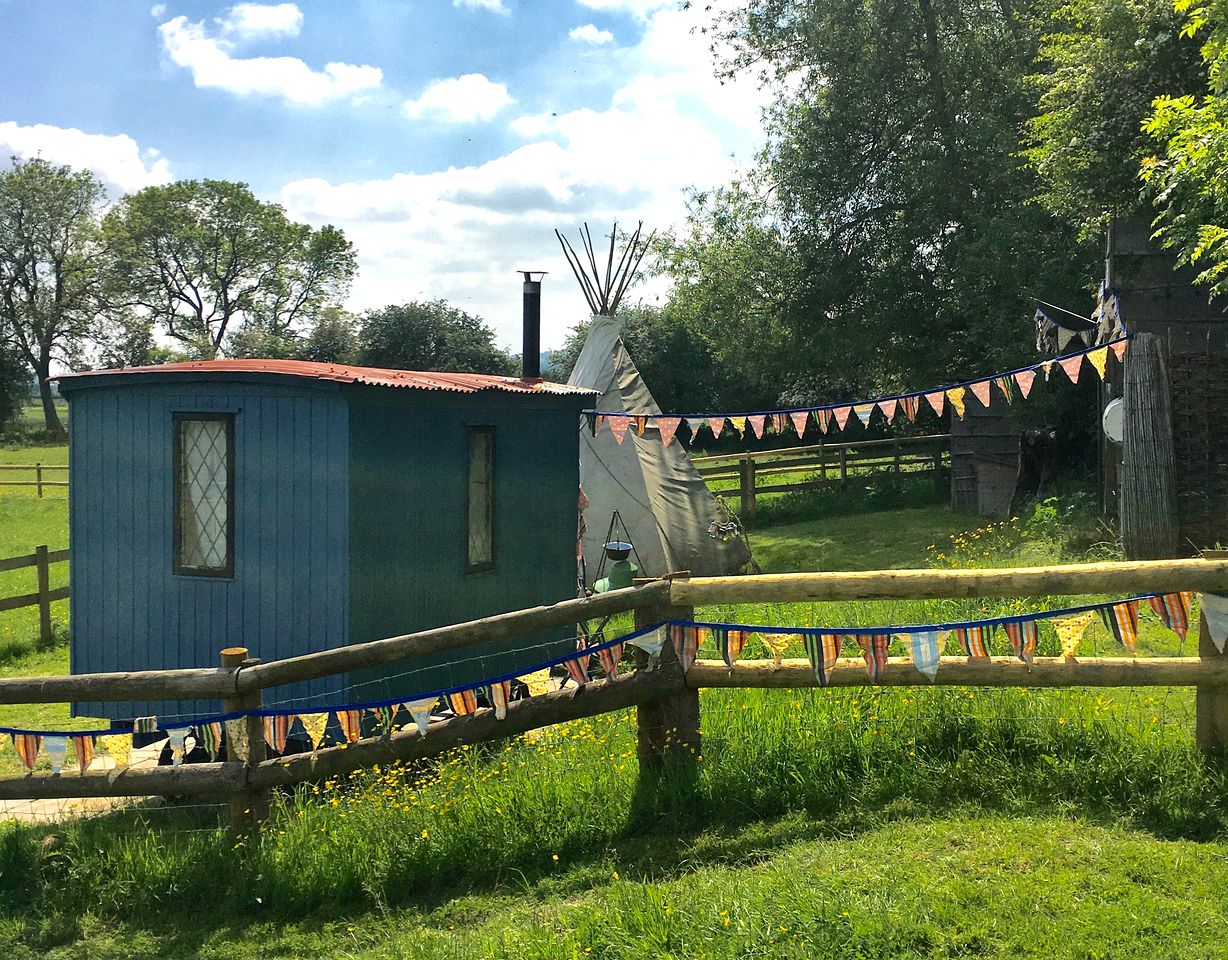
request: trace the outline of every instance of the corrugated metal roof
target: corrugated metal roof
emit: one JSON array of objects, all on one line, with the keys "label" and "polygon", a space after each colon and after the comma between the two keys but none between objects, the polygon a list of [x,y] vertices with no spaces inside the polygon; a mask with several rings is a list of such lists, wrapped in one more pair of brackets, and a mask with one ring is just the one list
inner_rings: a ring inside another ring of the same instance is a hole
[{"label": "corrugated metal roof", "polygon": [[346,383],[409,389],[466,393],[493,390],[516,393],[566,395],[592,395],[597,391],[544,381],[527,382],[518,378],[458,372],[421,372],[294,360],[266,359],[220,359],[93,371],[65,375],[55,379],[69,381],[92,376],[135,376],[152,374],[165,375],[224,374],[229,373],[274,375]]}]

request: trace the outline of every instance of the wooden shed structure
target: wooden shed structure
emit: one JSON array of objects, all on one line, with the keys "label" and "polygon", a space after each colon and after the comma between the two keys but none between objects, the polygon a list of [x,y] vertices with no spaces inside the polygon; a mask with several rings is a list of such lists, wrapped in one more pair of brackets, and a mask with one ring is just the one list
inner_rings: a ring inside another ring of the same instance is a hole
[{"label": "wooden shed structure", "polygon": [[[215,665],[221,647],[244,646],[266,661],[406,633],[560,599],[574,593],[580,411],[594,399],[589,391],[533,380],[455,373],[423,373],[279,360],[216,360],[87,373],[60,378],[60,390],[70,404],[71,669],[75,673]],[[413,662],[349,677],[348,687],[334,678],[278,688],[269,700],[315,706],[401,695],[479,679],[511,666],[512,652],[495,644],[467,655],[465,662]],[[218,704],[126,702],[76,705],[80,713],[119,720],[145,715],[186,716],[217,708]]]}]

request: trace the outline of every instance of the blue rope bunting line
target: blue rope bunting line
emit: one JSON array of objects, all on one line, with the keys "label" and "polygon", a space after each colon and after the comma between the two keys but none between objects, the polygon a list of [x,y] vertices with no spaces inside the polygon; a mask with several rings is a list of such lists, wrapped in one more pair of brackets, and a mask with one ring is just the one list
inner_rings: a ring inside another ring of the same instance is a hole
[{"label": "blue rope bunting line", "polygon": [[[432,698],[438,698],[468,690],[473,690],[580,659],[631,641],[659,629],[664,623],[654,623],[610,640],[504,674],[435,691],[400,695],[395,697],[309,709],[283,707],[200,716],[172,724],[166,728],[159,726],[159,730],[186,728],[226,722],[249,717],[295,716],[360,711]],[[126,735],[132,731],[112,728],[93,730],[38,730],[0,726],[0,735],[34,735],[43,737],[68,736],[105,736]]]},{"label": "blue rope bunting line", "polygon": [[631,414],[626,411],[602,411],[594,409],[582,411],[585,417],[612,417],[627,416],[633,418],[641,415],[648,420],[655,420],[665,417],[679,417],[684,420],[754,416],[788,415],[795,413],[812,413],[922,397],[932,394],[969,387],[974,384],[1010,377],[1026,371],[1033,371],[1050,366],[1131,340],[1134,335],[1128,334],[1105,343],[1050,359],[1026,365],[1006,371],[947,385],[866,400],[770,410],[744,411],[735,413]]}]

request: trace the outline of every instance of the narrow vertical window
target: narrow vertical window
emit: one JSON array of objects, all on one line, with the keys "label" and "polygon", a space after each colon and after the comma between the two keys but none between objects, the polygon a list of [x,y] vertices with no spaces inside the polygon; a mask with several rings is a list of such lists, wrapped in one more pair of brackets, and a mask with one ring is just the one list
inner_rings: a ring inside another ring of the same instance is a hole
[{"label": "narrow vertical window", "polygon": [[493,463],[494,457],[494,427],[469,427],[468,432],[467,539],[467,568],[470,572],[489,569],[494,565],[493,541],[494,493]]},{"label": "narrow vertical window", "polygon": [[185,575],[231,577],[234,570],[234,438],[232,414],[175,414],[174,422],[174,573]]}]

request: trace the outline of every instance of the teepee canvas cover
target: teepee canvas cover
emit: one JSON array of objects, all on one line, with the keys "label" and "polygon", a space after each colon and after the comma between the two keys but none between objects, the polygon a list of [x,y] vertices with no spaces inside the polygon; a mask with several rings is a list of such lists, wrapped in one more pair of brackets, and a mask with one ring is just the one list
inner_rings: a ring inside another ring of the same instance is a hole
[{"label": "teepee canvas cover", "polygon": [[[711,493],[693,465],[680,440],[663,446],[655,421],[649,420],[642,436],[628,429],[621,446],[607,426],[598,429],[595,437],[585,424],[581,425],[580,464],[581,486],[588,500],[583,550],[590,580],[595,574],[612,514],[617,510],[635,547],[643,576],[659,576],[672,571],[689,570],[694,577],[739,573],[751,558],[743,539],[722,540],[708,535],[711,522],[724,519]],[[623,344],[618,317],[593,315],[582,350],[568,383],[601,392],[596,409],[607,413],[657,414],[661,412]]]}]

